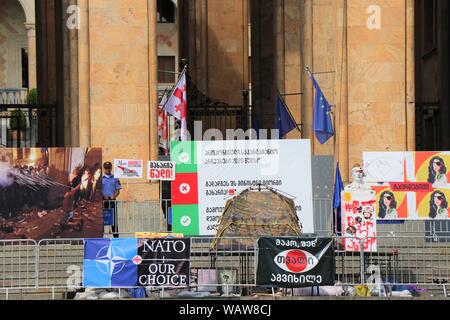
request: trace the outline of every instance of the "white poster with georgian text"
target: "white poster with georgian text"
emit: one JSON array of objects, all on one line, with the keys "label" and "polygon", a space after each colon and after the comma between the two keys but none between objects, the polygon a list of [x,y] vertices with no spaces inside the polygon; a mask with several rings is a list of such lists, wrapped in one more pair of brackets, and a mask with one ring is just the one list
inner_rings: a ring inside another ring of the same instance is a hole
[{"label": "white poster with georgian text", "polygon": [[264,185],[277,190],[294,199],[299,219],[305,233],[314,233],[312,193],[311,154],[310,140],[260,140],[258,141],[217,141],[199,143],[197,149],[199,196],[199,228],[202,235],[211,235],[215,233],[226,200],[236,195],[240,192],[256,184]]}]

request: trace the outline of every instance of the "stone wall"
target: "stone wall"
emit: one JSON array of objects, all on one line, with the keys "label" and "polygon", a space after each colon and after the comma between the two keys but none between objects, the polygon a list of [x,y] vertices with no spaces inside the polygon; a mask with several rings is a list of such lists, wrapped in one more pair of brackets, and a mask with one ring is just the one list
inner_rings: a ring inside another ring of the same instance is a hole
[{"label": "stone wall", "polygon": [[[376,4],[380,12],[381,24],[380,29],[368,28],[368,21],[373,15],[373,1],[359,0],[287,0],[276,2],[277,21],[275,21],[277,29],[284,31],[277,33],[277,64],[278,86],[284,88],[286,92],[298,91],[299,86],[303,94],[300,99],[296,96],[286,99],[296,120],[303,123],[303,137],[312,139],[314,155],[335,155],[336,161],[340,161],[344,179],[348,179],[349,167],[361,161],[363,151],[402,151],[415,149],[414,88],[414,0],[400,0],[384,1]],[[313,88],[304,69],[308,65],[312,71],[322,73],[315,76],[331,105],[335,105],[334,114],[337,136],[322,147],[315,138],[312,129],[313,105]],[[299,133],[291,133],[289,138],[297,138]]]},{"label": "stone wall", "polygon": [[0,87],[18,88],[22,87],[21,62],[21,48],[27,48],[27,31],[25,27],[26,18],[23,10],[18,0],[2,0],[0,3]]},{"label": "stone wall", "polygon": [[[71,35],[65,45],[71,44],[65,58],[71,59],[65,80],[70,87],[68,90],[75,98],[68,107],[66,100],[66,117],[76,119],[78,125],[70,125],[72,121],[67,121],[66,132],[70,130],[71,142],[78,142],[80,146],[93,146],[103,148],[103,161],[112,161],[116,159],[131,159],[154,160],[158,158],[157,137],[157,73],[156,28],[156,2],[152,0],[139,0],[131,1],[77,0],[80,7],[81,23],[79,30]],[[122,182],[123,190],[119,199],[133,201],[154,200],[159,198],[159,184],[150,185],[146,179]]]}]

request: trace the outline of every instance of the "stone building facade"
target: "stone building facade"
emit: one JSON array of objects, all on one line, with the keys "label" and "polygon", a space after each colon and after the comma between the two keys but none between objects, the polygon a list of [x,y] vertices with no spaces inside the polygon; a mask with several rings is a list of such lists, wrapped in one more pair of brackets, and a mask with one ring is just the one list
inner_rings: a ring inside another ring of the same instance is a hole
[{"label": "stone building facade", "polygon": [[[188,57],[193,77],[207,93],[228,103],[234,103],[238,99],[240,90],[247,90],[251,79],[253,112],[263,128],[274,128],[276,91],[286,94],[285,99],[297,123],[302,124],[303,133],[293,132],[288,138],[310,138],[313,142],[313,150],[316,155],[335,155],[336,160],[340,162],[344,177],[348,177],[349,166],[361,161],[363,151],[415,150],[414,67],[414,0],[371,1],[351,0],[240,0],[232,1],[196,0],[186,2],[184,12],[189,36],[186,40],[184,55]],[[337,134],[336,139],[322,146],[314,138],[312,130],[313,104],[313,88],[305,69],[306,65],[316,73],[315,77],[331,103],[335,105],[334,117]],[[250,68],[245,57],[251,48]],[[250,23],[250,35],[246,30]]]},{"label": "stone building facade", "polygon": [[[170,26],[158,27],[157,0],[63,0],[41,0],[36,3],[37,61],[37,83],[42,103],[57,104],[60,111],[59,145],[82,146],[103,146],[105,159],[124,158],[157,159],[157,122],[158,56],[174,55],[176,60],[187,58],[190,76],[199,90],[211,97],[232,105],[242,105],[242,90],[252,90],[252,111],[263,128],[274,128],[275,98],[278,91],[283,93],[296,121],[302,124],[302,134],[293,131],[288,138],[312,138],[314,155],[333,155],[340,163],[344,179],[348,179],[349,168],[361,159],[363,151],[381,151],[416,150],[415,74],[417,55],[415,51],[417,4],[420,0],[397,0],[383,1],[347,0],[168,0],[176,6],[176,21]],[[304,69],[310,67],[328,99],[334,106],[335,139],[322,146],[315,140],[311,126],[313,114],[313,87]],[[124,197],[140,200],[158,197],[158,188],[141,181],[127,186]],[[69,6],[76,6],[79,27],[71,29],[66,24],[74,16]],[[166,37],[161,32],[165,27],[172,36]]]},{"label": "stone building facade", "polygon": [[5,88],[36,88],[36,56],[34,0],[3,0],[0,4],[0,89]]}]

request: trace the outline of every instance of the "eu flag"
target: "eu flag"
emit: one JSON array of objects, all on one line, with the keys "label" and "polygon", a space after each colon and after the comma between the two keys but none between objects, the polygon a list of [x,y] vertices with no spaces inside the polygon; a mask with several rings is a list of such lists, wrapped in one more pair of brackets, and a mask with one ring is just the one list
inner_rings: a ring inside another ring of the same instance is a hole
[{"label": "eu flag", "polygon": [[315,91],[314,106],[313,127],[316,137],[321,144],[326,143],[330,138],[334,136],[334,131],[331,116],[331,107],[321,89],[319,85],[315,79],[313,75],[311,75],[311,80],[313,83]]},{"label": "eu flag", "polygon": [[334,226],[337,233],[341,233],[342,229],[341,224],[341,192],[344,191],[344,186],[340,172],[339,165],[339,163],[337,163],[336,172],[335,183],[334,194],[333,203],[333,207],[335,214],[333,217]]},{"label": "eu flag", "polygon": [[279,131],[279,138],[281,139],[287,134],[298,127],[296,123],[289,112],[287,107],[281,97],[278,94],[277,99],[277,103],[276,110],[277,108],[276,121],[276,127]]}]

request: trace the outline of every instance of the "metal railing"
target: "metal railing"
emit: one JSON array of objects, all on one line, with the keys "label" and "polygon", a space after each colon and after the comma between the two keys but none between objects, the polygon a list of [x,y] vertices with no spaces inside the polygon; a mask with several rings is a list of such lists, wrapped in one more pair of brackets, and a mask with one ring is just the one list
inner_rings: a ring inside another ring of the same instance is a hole
[{"label": "metal railing", "polygon": [[104,201],[104,208],[111,208],[115,210],[115,223],[117,228],[115,233],[110,226],[105,228],[105,234],[110,236],[114,234],[121,236],[134,236],[135,232],[167,232],[167,216],[159,201],[130,202],[122,201]]},{"label": "metal railing", "polygon": [[[341,250],[342,237],[334,237],[335,251],[336,285],[342,286],[373,285],[375,279],[380,278],[383,284],[391,287],[409,285],[419,286],[429,290],[438,290],[447,296],[446,286],[450,279],[450,241],[428,242],[426,237],[406,236],[402,237],[377,237],[377,248],[376,252],[348,252]],[[83,263],[84,239],[50,239],[37,242],[30,240],[0,240],[0,289],[61,289],[80,288]],[[253,238],[222,238],[217,247],[212,248],[214,237],[193,237],[191,241],[191,254],[190,258],[191,278],[190,288],[197,292],[208,292],[217,294],[246,296],[256,292],[261,292],[268,289],[257,287],[255,283],[257,247]],[[364,242],[372,239],[360,240],[361,248],[364,248]]]},{"label": "metal railing", "polygon": [[0,288],[35,288],[37,285],[37,272],[36,274],[37,267],[36,262],[38,258],[37,243],[33,240],[0,240]]},{"label": "metal railing", "polygon": [[37,105],[15,104],[0,104],[0,147],[46,147],[56,145],[57,124],[56,113],[56,106],[50,105]]},{"label": "metal railing", "polygon": [[27,99],[28,91],[28,89],[24,88],[0,88],[0,104],[25,104]]},{"label": "metal railing", "polygon": [[232,130],[243,129],[245,132],[248,128],[248,106],[239,106],[217,105],[208,105],[206,106],[189,106],[188,123],[188,130],[193,133],[194,131],[194,123],[198,121],[202,122],[202,133],[204,133],[210,129],[217,129],[221,131],[224,137],[226,137],[227,130],[234,129]]}]

